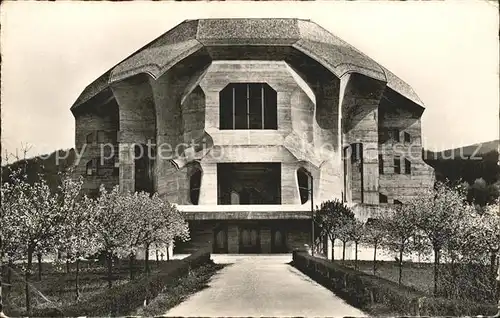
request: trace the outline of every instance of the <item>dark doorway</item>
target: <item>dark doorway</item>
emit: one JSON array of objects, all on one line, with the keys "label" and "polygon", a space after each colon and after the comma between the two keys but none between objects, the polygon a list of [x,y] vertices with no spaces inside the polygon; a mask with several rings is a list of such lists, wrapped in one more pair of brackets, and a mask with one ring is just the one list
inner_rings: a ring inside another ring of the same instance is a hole
[{"label": "dark doorway", "polygon": [[274,253],[283,253],[287,252],[286,239],[286,233],[283,229],[277,228],[273,228],[271,231],[271,252]]},{"label": "dark doorway", "polygon": [[219,225],[214,228],[213,253],[227,253],[228,251],[228,241],[227,230],[227,226]]},{"label": "dark doorway", "polygon": [[243,204],[247,205],[262,204],[281,204],[281,163],[219,163],[217,166],[218,190],[218,204],[224,205],[233,204]]},{"label": "dark doorway", "polygon": [[239,252],[243,254],[260,253],[260,232],[258,226],[241,226],[239,232]]}]

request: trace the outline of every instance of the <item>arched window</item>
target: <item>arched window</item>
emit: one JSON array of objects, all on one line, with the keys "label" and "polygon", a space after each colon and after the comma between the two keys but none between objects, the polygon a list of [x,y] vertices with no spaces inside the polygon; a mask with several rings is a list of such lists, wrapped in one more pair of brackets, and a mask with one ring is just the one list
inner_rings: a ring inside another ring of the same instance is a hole
[{"label": "arched window", "polygon": [[387,203],[388,201],[388,197],[386,195],[379,193],[379,203]]},{"label": "arched window", "polygon": [[308,201],[310,193],[310,176],[309,172],[305,169],[300,167],[297,171],[297,178],[300,197],[301,203],[302,204],[306,203]]},{"label": "arched window", "polygon": [[200,190],[201,184],[201,177],[202,173],[201,170],[197,170],[193,173],[191,174],[190,179],[190,200],[193,205],[198,205],[199,201]]},{"label": "arched window", "polygon": [[235,129],[277,129],[277,93],[267,83],[232,83],[227,86],[219,93],[220,103],[220,120],[219,127],[224,130]]}]

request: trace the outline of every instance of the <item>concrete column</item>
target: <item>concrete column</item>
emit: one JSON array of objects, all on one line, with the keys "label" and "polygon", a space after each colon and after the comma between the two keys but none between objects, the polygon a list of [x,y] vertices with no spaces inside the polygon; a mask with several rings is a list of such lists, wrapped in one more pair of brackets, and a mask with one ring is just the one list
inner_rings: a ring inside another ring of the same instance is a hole
[{"label": "concrete column", "polygon": [[134,144],[132,143],[119,143],[119,184],[121,192],[135,192],[135,166],[134,157],[135,159]]},{"label": "concrete column", "polygon": [[217,172],[217,163],[206,163],[202,161],[201,163],[202,173],[199,202],[199,205],[216,205],[218,200],[218,195]]}]

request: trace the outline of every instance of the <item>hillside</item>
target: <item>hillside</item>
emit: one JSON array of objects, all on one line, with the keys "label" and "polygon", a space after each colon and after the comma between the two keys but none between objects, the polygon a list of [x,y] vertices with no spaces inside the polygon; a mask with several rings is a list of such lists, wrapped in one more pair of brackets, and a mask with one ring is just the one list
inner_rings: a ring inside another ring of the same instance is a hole
[{"label": "hillside", "polygon": [[34,182],[38,180],[39,175],[43,175],[52,189],[55,190],[60,183],[60,173],[65,172],[68,168],[72,166],[76,156],[73,148],[65,150],[61,149],[46,155],[42,155],[26,159],[27,160],[21,160],[2,166],[2,182],[9,182],[9,177],[12,171],[16,171],[18,169],[23,169],[28,177],[28,182]]},{"label": "hillside", "polygon": [[489,142],[478,143],[462,147],[440,151],[435,151],[425,150],[423,154],[423,158],[428,160],[443,159],[460,159],[458,158],[466,159],[472,156],[476,157],[480,157],[486,154],[493,152],[498,152],[500,140],[487,141]]}]

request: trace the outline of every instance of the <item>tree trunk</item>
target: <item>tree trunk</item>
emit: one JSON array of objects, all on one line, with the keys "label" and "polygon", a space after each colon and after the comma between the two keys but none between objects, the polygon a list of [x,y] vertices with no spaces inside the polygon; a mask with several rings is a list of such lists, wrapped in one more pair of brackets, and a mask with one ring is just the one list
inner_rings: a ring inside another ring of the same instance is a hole
[{"label": "tree trunk", "polygon": [[38,281],[41,281],[42,279],[42,255],[41,253],[37,253],[38,269]]},{"label": "tree trunk", "polygon": [[332,260],[333,262],[335,258],[334,254],[335,248],[334,250],[335,244],[335,239],[332,239],[331,254],[332,252]]},{"label": "tree trunk", "polygon": [[79,301],[80,294],[79,293],[79,264],[80,262],[78,256],[76,259],[76,270],[75,277],[76,275],[75,283],[76,297],[76,301]]},{"label": "tree trunk", "polygon": [[498,269],[497,264],[496,266],[497,251],[492,251],[490,255],[490,275],[492,287],[492,295],[494,298],[498,298],[496,296],[497,292],[497,288],[496,273]]},{"label": "tree trunk", "polygon": [[150,270],[149,269],[149,244],[146,244],[145,247],[145,273],[148,274]]},{"label": "tree trunk", "polygon": [[376,275],[376,259],[377,247],[377,243],[375,243],[374,246],[373,264],[373,275]]},{"label": "tree trunk", "polygon": [[66,262],[66,274],[69,274],[70,272],[70,268],[69,255],[67,255]]},{"label": "tree trunk", "polygon": [[132,253],[130,253],[129,258],[129,264],[130,280],[132,281],[134,278],[134,254]]},{"label": "tree trunk", "polygon": [[29,283],[31,276],[32,266],[33,254],[33,250],[30,246],[28,249],[27,256],[27,266],[25,272],[25,295],[26,307],[26,311],[29,315],[31,312],[31,307]]},{"label": "tree trunk", "polygon": [[168,245],[167,248],[166,252],[167,260],[168,262],[170,260],[170,256],[169,249],[170,245]]},{"label": "tree trunk", "polygon": [[11,281],[12,275],[13,261],[10,257],[8,262],[7,277],[7,282],[8,286],[7,290],[10,291],[11,289],[11,285],[12,279]]},{"label": "tree trunk", "polygon": [[452,253],[451,257],[450,266],[451,273],[452,285],[453,288],[451,292],[451,295],[454,299],[458,294],[458,289],[457,282],[456,277],[457,279],[456,262],[456,258],[453,253],[454,252],[450,252]]},{"label": "tree trunk", "polygon": [[108,288],[111,288],[112,286],[112,270],[113,254],[110,250],[107,254],[107,274],[108,284]]},{"label": "tree trunk", "polygon": [[159,266],[159,252],[157,248],[156,250],[156,264],[158,268]]},{"label": "tree trunk", "polygon": [[434,250],[434,288],[433,292],[435,297],[437,297],[438,291],[438,286],[439,272],[439,268],[440,254],[439,250],[435,249]]},{"label": "tree trunk", "polygon": [[404,247],[403,244],[400,248],[399,255],[399,273],[398,284],[401,285],[402,283],[402,277],[403,259],[403,251]]},{"label": "tree trunk", "polygon": [[358,270],[358,243],[359,242],[355,241],[355,270]]},{"label": "tree trunk", "polygon": [[346,241],[342,241],[343,243],[343,247],[342,260],[345,261],[345,257],[346,245]]}]

